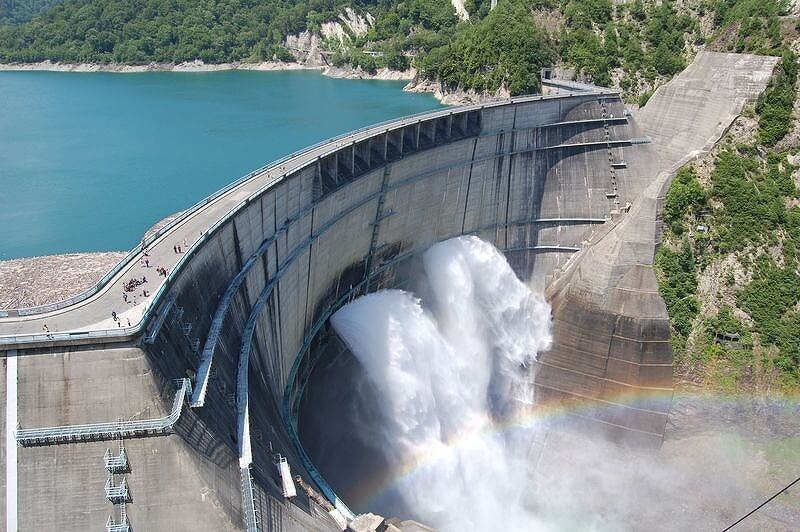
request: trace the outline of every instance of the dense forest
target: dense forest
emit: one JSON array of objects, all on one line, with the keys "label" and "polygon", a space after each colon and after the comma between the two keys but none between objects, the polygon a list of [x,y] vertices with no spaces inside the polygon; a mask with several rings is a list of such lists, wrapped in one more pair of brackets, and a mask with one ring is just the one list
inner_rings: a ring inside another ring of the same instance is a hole
[{"label": "dense forest", "polygon": [[459,20],[450,0],[70,0],[50,6],[25,24],[17,24],[51,4],[53,0],[2,0],[7,19],[0,27],[0,62],[32,62],[47,60],[75,63],[81,62],[143,64],[151,62],[174,63],[198,59],[208,63],[294,59],[285,46],[287,36],[307,30],[318,33],[322,23],[335,20],[346,7],[375,18],[366,35],[349,32],[345,41],[326,41],[332,64],[356,66],[371,72],[383,66],[400,71],[415,66],[422,77],[443,82],[447,87],[493,92],[504,88],[514,95],[538,90],[538,72],[542,66],[554,64],[575,68],[580,76],[597,84],[618,86],[644,102],[652,88],[681,70],[698,47],[713,43],[733,51],[779,54],[781,46],[780,16],[787,8],[786,2],[763,2],[759,0],[687,0],[678,4],[671,0],[634,0],[616,5],[612,0],[500,0],[493,10],[489,0],[465,0],[469,20]]},{"label": "dense forest", "polygon": [[38,14],[58,2],[58,0],[0,0],[0,25],[7,24],[20,24],[28,21]]}]

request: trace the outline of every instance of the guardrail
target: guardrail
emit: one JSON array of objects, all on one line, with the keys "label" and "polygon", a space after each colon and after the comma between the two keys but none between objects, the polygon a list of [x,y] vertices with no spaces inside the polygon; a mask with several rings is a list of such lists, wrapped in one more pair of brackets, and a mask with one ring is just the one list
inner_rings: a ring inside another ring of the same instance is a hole
[{"label": "guardrail", "polygon": [[[212,235],[255,197],[286,177],[288,172],[276,176],[249,196],[235,205],[208,229],[200,237],[179,260],[154,294],[139,323],[135,326],[85,332],[17,335],[0,337],[0,347],[73,340],[103,338],[112,340],[116,338],[128,338],[139,334],[153,311],[158,305],[160,298],[176,279],[183,266]],[[415,120],[432,119],[455,114],[451,108],[438,111],[419,113],[405,117],[382,122],[339,135],[294,152],[250,173],[193,206],[162,229],[158,234],[162,235],[188,216],[214,199],[273,167],[329,144],[330,149],[320,154],[309,163],[333,153],[342,147],[334,142],[373,130],[377,133],[387,126],[393,126],[385,131],[405,127]],[[459,113],[512,104],[570,97],[570,94],[527,96],[457,108]],[[54,310],[65,307],[87,298],[101,289],[101,282],[88,291],[92,291],[90,295],[80,295],[67,301],[78,300],[71,303],[61,302],[46,306],[47,310],[25,313],[32,314]],[[124,260],[130,261],[142,249],[140,243]],[[113,271],[117,273],[126,265],[121,262]],[[290,170],[294,172],[307,166],[304,164]],[[106,284],[112,276],[111,272],[104,277]],[[154,234],[146,245],[158,238]]]},{"label": "guardrail", "polygon": [[181,415],[186,396],[191,388],[191,383],[189,379],[183,378],[174,399],[172,410],[168,416],[156,419],[125,421],[28,429],[17,428],[15,435],[18,444],[23,446],[63,444],[84,441],[99,441],[166,434],[170,431]]},{"label": "guardrail", "polygon": [[[55,311],[83,301],[100,291],[105,285],[134,260],[147,247],[208,204],[248,181],[285,162],[321,147],[371,130],[378,130],[382,127],[390,125],[404,125],[411,120],[424,118],[429,119],[453,114],[452,108],[438,111],[430,111],[418,113],[395,119],[391,119],[367,126],[332,137],[295,151],[255,170],[250,172],[224,187],[199,201],[176,217],[149,237],[144,239],[136,246],[113,268],[94,285],[80,294],[59,302],[40,306],[13,309],[19,316],[25,316]],[[458,112],[474,110],[522,101],[532,101],[557,97],[564,97],[564,95],[538,95],[461,107]],[[8,313],[8,309],[4,309],[3,313]]]},{"label": "guardrail", "polygon": [[247,532],[259,532],[259,525],[258,518],[255,507],[255,489],[252,479],[250,466],[240,467],[242,490],[242,497],[245,526]]},{"label": "guardrail", "polygon": [[574,81],[558,79],[559,78],[550,78],[546,79],[542,79],[542,85],[547,86],[551,86],[579,92],[589,92],[612,93],[618,92],[616,90],[591,84]]},{"label": "guardrail", "polygon": [[399,118],[387,120],[335,136],[295,151],[255,170],[243,176],[219,190],[204,198],[180,214],[148,238],[144,239],[136,246],[115,266],[94,285],[80,294],[59,302],[45,305],[15,309],[2,309],[5,314],[10,310],[14,310],[21,316],[37,314],[49,312],[70,306],[89,298],[100,290],[146,248],[155,241],[202,208],[238,186],[289,160],[320,147],[369,130],[402,121],[431,114],[430,110]]}]

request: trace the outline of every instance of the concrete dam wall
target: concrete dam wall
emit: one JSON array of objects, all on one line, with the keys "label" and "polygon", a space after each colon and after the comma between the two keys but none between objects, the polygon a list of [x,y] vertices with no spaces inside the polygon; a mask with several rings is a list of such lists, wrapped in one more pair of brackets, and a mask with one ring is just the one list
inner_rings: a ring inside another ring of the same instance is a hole
[{"label": "concrete dam wall", "polygon": [[[136,334],[98,339],[87,347],[38,339],[35,347],[6,352],[19,399],[18,422],[23,428],[119,421],[119,428],[89,437],[30,436],[18,450],[21,530],[80,530],[109,516],[109,503],[102,497],[104,481],[83,485],[101,466],[109,435],[124,436],[133,495],[125,511],[137,529],[339,530],[331,511],[350,515],[301,447],[297,433],[300,401],[330,330],[327,318],[350,299],[379,289],[405,286],[417,256],[435,242],[473,233],[503,251],[519,277],[546,291],[553,308],[554,346],[539,359],[535,387],[540,401],[581,402],[581,418],[618,438],[660,443],[673,389],[668,317],[651,266],[658,239],[658,208],[675,166],[717,140],[746,102],[765,87],[774,59],[703,53],[694,66],[654,97],[639,117],[628,112],[617,93],[603,92],[527,97],[480,106],[448,109],[381,125],[332,142],[281,164],[277,175],[220,219],[215,218],[173,273]],[[284,456],[297,480],[297,498],[285,499],[273,459]],[[128,420],[152,420],[134,429]],[[47,489],[60,490],[55,504]]]},{"label": "concrete dam wall", "polygon": [[[407,261],[436,242],[464,234],[475,234],[505,251],[520,276],[527,279],[533,271],[540,282],[581,246],[581,242],[636,197],[644,178],[617,164],[645,141],[637,138],[617,94],[586,95],[526,98],[497,105],[439,113],[418,123],[380,132],[361,142],[333,147],[330,153],[307,164],[256,195],[211,236],[181,271],[156,315],[164,318],[147,349],[163,374],[174,379],[190,373],[196,383],[191,400],[197,406],[184,416],[203,428],[197,435],[215,441],[213,447],[242,450],[242,407],[235,400],[246,395],[254,470],[272,472],[271,451],[287,457],[294,471],[307,472],[329,499],[333,496],[298,447],[296,432],[299,400],[315,362],[316,344],[327,332],[329,315],[350,298],[371,291],[403,284]],[[666,352],[663,363],[670,365],[672,353]],[[661,383],[671,387],[671,373]]]}]

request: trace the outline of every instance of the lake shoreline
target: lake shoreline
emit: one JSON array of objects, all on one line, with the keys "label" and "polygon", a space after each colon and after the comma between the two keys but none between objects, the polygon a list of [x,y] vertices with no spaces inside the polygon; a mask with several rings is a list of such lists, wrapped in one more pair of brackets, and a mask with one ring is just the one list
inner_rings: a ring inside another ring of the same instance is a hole
[{"label": "lake shoreline", "polygon": [[363,70],[359,67],[316,66],[293,62],[270,61],[255,63],[236,62],[209,64],[199,60],[177,63],[158,63],[154,62],[143,65],[116,63],[64,63],[47,61],[27,63],[0,63],[0,71],[36,71],[90,73],[100,72],[125,74],[130,73],[164,72],[185,73],[198,73],[236,71],[254,71],[267,72],[290,71],[317,71],[325,77],[355,80],[400,81],[408,82],[403,88],[404,92],[430,93],[444,105],[453,106],[473,104],[510,97],[506,90],[495,93],[479,93],[475,91],[451,90],[434,81],[421,79],[413,68],[403,71],[392,70],[384,67],[372,73]]},{"label": "lake shoreline", "polygon": [[273,61],[254,63],[233,62],[229,63],[208,64],[198,60],[194,61],[177,63],[158,63],[154,62],[142,65],[118,63],[63,63],[46,60],[46,61],[27,63],[0,63],[0,71],[38,71],[61,72],[98,72],[121,73],[168,72],[190,73],[201,72],[213,72],[238,70],[261,71],[324,70],[325,67],[309,66],[300,63]]},{"label": "lake shoreline", "polygon": [[433,97],[400,92],[405,82],[394,81],[375,83],[334,79],[315,73],[140,75],[37,73],[18,72],[0,76],[4,137],[0,150],[4,176],[9,176],[3,190],[5,224],[0,224],[0,260],[71,251],[130,249],[156,220],[182,209],[224,187],[234,179],[294,151],[372,124],[442,108]]}]

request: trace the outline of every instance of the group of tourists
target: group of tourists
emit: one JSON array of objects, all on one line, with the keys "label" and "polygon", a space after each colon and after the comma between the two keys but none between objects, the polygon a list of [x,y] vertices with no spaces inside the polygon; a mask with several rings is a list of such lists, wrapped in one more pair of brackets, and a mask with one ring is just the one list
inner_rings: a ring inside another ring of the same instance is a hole
[{"label": "group of tourists", "polygon": [[124,284],[124,292],[132,292],[139,286],[147,282],[146,278],[144,275],[141,279],[137,278],[132,278]]}]

